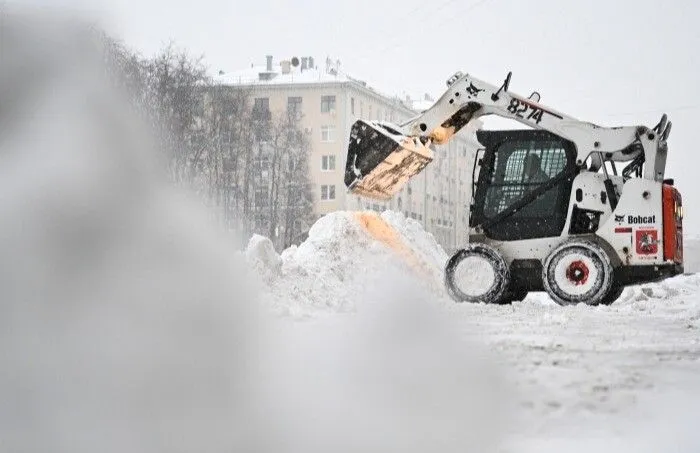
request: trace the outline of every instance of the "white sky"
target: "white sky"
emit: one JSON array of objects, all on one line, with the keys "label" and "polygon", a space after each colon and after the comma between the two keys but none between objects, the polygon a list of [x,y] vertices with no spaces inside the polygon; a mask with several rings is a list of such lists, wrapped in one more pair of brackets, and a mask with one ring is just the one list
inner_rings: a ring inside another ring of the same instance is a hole
[{"label": "white sky", "polygon": [[696,131],[700,129],[694,120],[700,113],[700,90],[696,73],[700,66],[700,3],[696,0],[583,0],[409,0],[401,4],[395,0],[303,0],[295,2],[276,0],[35,0],[45,4],[76,3],[103,18],[109,30],[146,56],[153,54],[170,39],[195,54],[203,54],[212,72],[234,70],[265,61],[265,54],[273,54],[276,61],[293,56],[313,56],[322,65],[327,55],[341,60],[341,69],[385,92],[441,95],[448,77],[458,70],[495,83],[501,81],[508,71],[514,72],[510,90],[527,96],[534,89],[541,93],[543,103],[572,116],[604,125],[643,124],[653,126],[665,110],[674,124],[670,142],[668,177],[674,177],[685,197],[688,222],[700,233],[700,217],[693,209],[700,201],[700,178],[697,174]]}]

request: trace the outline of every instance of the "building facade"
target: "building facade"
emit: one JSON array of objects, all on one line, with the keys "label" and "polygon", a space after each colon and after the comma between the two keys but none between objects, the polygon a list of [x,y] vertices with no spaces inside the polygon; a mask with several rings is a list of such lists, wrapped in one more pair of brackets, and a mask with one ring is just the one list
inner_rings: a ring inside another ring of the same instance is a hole
[{"label": "building facade", "polygon": [[447,144],[436,147],[436,158],[422,173],[413,178],[401,192],[388,202],[380,202],[348,193],[344,184],[344,172],[351,126],[357,119],[390,121],[396,123],[407,121],[432,104],[430,99],[415,101],[382,94],[361,81],[341,73],[336,64],[327,59],[323,67],[316,66],[313,57],[275,63],[269,55],[266,64],[230,73],[219,73],[215,81],[219,85],[246,88],[254,99],[256,109],[274,112],[292,112],[299,115],[300,124],[310,139],[309,173],[314,189],[314,211],[317,217],[339,210],[396,210],[421,223],[449,253],[466,242],[468,219],[466,215],[471,188],[470,140],[466,134],[460,133]]}]

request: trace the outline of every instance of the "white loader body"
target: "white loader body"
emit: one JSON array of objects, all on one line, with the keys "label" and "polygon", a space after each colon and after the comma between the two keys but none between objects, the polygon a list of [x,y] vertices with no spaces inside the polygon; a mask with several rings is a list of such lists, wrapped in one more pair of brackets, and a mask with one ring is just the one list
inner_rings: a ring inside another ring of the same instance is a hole
[{"label": "white loader body", "polygon": [[[527,98],[509,92],[510,73],[500,88],[459,72],[447,81],[448,89],[431,108],[404,124],[358,120],[353,127],[348,152],[345,183],[352,192],[366,197],[389,199],[412,177],[432,162],[432,145],[445,143],[466,126],[475,124],[481,116],[493,115],[515,120],[527,126],[527,130],[505,131],[476,130],[471,204],[466,207],[470,225],[469,242],[451,258],[446,267],[446,284],[455,301],[499,303],[522,299],[528,291],[545,289],[558,303],[610,303],[618,297],[625,285],[664,278],[683,272],[682,239],[682,200],[672,181],[664,178],[671,124],[664,115],[655,127],[638,126],[604,127],[576,119],[539,103],[540,97],[536,92]],[[459,285],[473,279],[463,265],[475,259],[487,263],[493,274],[493,285],[478,292]]]}]

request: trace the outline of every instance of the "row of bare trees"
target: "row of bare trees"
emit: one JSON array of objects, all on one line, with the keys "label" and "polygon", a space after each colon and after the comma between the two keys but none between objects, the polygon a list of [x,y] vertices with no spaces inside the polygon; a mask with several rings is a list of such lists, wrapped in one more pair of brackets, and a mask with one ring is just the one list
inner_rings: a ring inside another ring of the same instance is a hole
[{"label": "row of bare trees", "polygon": [[174,183],[194,188],[215,211],[225,227],[249,235],[255,232],[270,237],[278,250],[298,242],[313,221],[312,194],[308,171],[309,139],[299,125],[299,117],[290,113],[277,113],[256,109],[250,92],[244,88],[213,84],[202,61],[169,44],[153,58],[142,58],[111,38],[104,36],[110,71],[118,75],[117,79],[128,92],[135,105],[150,122],[163,149],[167,151],[168,173]]}]

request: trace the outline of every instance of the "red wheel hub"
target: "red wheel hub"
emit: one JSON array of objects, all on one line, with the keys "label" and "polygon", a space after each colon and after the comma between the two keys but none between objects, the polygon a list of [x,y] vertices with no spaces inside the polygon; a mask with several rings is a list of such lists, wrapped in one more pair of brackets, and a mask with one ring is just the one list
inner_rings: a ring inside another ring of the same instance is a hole
[{"label": "red wheel hub", "polygon": [[566,276],[570,281],[576,285],[581,285],[585,284],[588,278],[589,274],[589,270],[586,264],[582,260],[578,260],[571,263],[568,267],[566,272]]}]

